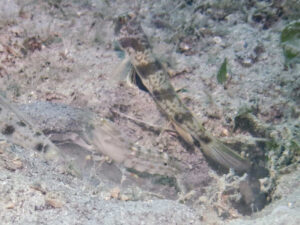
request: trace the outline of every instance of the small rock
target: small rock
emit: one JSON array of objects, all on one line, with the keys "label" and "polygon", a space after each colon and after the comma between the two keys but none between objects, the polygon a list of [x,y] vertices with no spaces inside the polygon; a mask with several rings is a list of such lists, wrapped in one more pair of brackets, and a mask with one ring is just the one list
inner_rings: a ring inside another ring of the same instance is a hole
[{"label": "small rock", "polygon": [[222,42],[222,41],[221,37],[217,36],[216,35],[213,39],[213,41],[217,44],[221,44]]},{"label": "small rock", "polygon": [[44,187],[39,183],[35,183],[30,186],[30,187],[35,190],[38,191],[40,191],[44,196],[47,192],[45,187]]},{"label": "small rock", "polygon": [[130,199],[129,196],[122,194],[120,198],[122,201],[128,201]]},{"label": "small rock", "polygon": [[204,203],[208,203],[208,199],[207,196],[202,195],[202,196],[199,197],[198,201],[203,204]]},{"label": "small rock", "polygon": [[54,208],[61,208],[63,205],[62,201],[61,201],[57,199],[50,198],[46,198],[45,201],[46,205],[50,206]]},{"label": "small rock", "polygon": [[5,50],[5,49],[1,43],[0,45],[0,51],[2,54]]},{"label": "small rock", "polygon": [[6,209],[13,209],[15,206],[16,205],[12,202],[10,202],[6,205]]},{"label": "small rock", "polygon": [[179,46],[179,48],[181,52],[185,52],[190,50],[190,47],[187,43],[181,42]]},{"label": "small rock", "polygon": [[85,158],[86,161],[88,161],[92,160],[92,156],[91,155],[87,155]]},{"label": "small rock", "polygon": [[11,162],[15,165],[16,170],[17,169],[22,169],[23,168],[23,164],[21,160],[20,159],[16,159]]},{"label": "small rock", "polygon": [[120,188],[118,187],[113,188],[110,192],[111,198],[118,199],[119,197],[120,192]]},{"label": "small rock", "polygon": [[229,131],[225,128],[223,128],[221,132],[221,136],[226,137],[229,135]]},{"label": "small rock", "polygon": [[5,163],[5,168],[10,171],[16,171],[17,169],[21,169],[23,168],[23,164],[21,160],[19,159],[16,159],[12,160],[7,160]]}]

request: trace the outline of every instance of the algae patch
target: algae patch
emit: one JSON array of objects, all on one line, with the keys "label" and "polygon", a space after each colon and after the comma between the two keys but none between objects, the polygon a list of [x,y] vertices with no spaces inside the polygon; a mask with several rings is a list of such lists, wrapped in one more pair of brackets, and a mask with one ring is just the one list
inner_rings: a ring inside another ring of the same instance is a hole
[{"label": "algae patch", "polygon": [[288,66],[289,65],[300,62],[300,21],[294,21],[286,26],[283,30],[281,34],[281,42],[285,58],[285,62]]},{"label": "algae patch", "polygon": [[217,80],[219,84],[224,84],[226,81],[228,77],[227,70],[227,58],[225,58],[217,74]]}]

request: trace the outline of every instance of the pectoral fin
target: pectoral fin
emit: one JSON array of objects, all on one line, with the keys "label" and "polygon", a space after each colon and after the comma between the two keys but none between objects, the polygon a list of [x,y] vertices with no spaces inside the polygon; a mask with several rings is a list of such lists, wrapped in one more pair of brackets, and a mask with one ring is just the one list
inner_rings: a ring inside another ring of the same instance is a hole
[{"label": "pectoral fin", "polygon": [[109,79],[116,83],[120,82],[121,81],[126,81],[132,72],[133,68],[131,64],[130,59],[127,55],[123,60],[117,67],[114,71],[112,77],[112,79]]}]

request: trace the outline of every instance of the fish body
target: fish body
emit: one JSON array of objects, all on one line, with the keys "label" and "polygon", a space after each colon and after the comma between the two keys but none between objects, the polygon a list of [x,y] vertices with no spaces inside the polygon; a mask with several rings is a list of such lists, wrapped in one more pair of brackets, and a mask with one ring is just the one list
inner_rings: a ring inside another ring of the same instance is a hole
[{"label": "fish body", "polygon": [[119,43],[122,49],[129,55],[131,63],[142,82],[153,98],[157,105],[168,118],[171,121],[179,135],[186,141],[192,144],[200,144],[205,156],[221,166],[227,168],[232,168],[239,172],[245,172],[249,170],[251,166],[249,162],[210,134],[205,129],[197,118],[193,114],[183,103],[177,94],[169,79],[169,76],[162,64],[154,55],[148,39],[141,26],[136,15],[130,13],[125,15],[119,16],[116,20],[115,32]]},{"label": "fish body", "polygon": [[[155,149],[152,150],[141,147],[131,141],[121,133],[117,127],[110,121],[101,117],[95,113],[86,109],[77,108],[62,104],[58,104],[47,102],[37,102],[30,104],[20,105],[14,109],[14,113],[7,109],[12,106],[9,103],[2,107],[6,114],[11,114],[11,118],[17,121],[19,120],[16,114],[24,114],[22,121],[26,121],[25,117],[37,125],[40,130],[51,140],[51,146],[53,142],[66,162],[71,160],[72,166],[77,171],[81,171],[85,172],[86,166],[89,162],[86,159],[86,155],[95,156],[99,154],[107,156],[116,163],[120,164],[129,169],[133,169],[142,173],[165,175],[173,177],[179,172],[183,164],[161,152]],[[38,139],[34,135],[37,129],[32,128],[25,137],[16,134],[13,136],[8,136],[13,143],[24,146],[25,142],[28,149],[33,149]],[[5,122],[0,118],[0,125]],[[21,130],[16,125],[15,130]],[[31,138],[29,134],[33,134]]]}]

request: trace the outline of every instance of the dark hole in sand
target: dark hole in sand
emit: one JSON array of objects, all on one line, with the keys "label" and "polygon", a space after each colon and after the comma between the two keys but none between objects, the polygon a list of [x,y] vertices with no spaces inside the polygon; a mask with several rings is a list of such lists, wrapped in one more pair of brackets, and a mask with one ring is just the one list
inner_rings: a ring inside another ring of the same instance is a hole
[{"label": "dark hole in sand", "polygon": [[22,127],[26,127],[26,125],[23,121],[19,121],[18,123],[17,121],[17,125],[21,126]]},{"label": "dark hole in sand", "polygon": [[15,129],[12,125],[8,125],[6,124],[3,129],[2,132],[3,135],[10,135],[14,133]]},{"label": "dark hole in sand", "polygon": [[36,150],[40,152],[43,150],[44,146],[42,143],[38,143],[35,147]]}]

